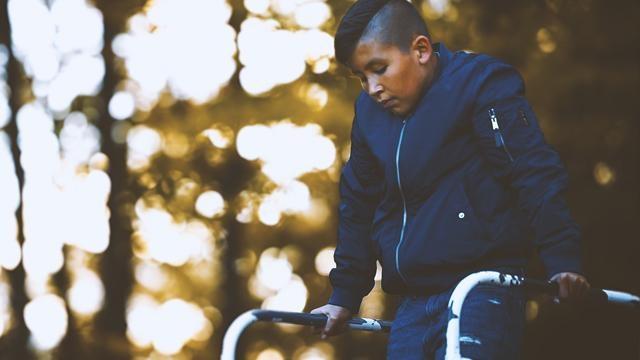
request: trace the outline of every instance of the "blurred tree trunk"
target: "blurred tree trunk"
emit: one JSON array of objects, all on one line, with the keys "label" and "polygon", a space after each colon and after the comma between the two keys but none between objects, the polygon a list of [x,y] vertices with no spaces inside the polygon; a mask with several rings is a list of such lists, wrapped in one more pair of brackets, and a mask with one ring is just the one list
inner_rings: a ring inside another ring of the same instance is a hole
[{"label": "blurred tree trunk", "polygon": [[108,201],[110,212],[110,245],[101,257],[100,270],[105,290],[105,300],[103,310],[96,315],[96,357],[103,359],[130,359],[128,342],[126,336],[126,308],[132,285],[132,274],[131,261],[132,257],[131,228],[131,220],[126,210],[130,202],[127,190],[129,183],[126,161],[126,144],[115,143],[112,135],[114,120],[108,112],[108,102],[111,98],[119,80],[114,64],[115,56],[111,48],[112,39],[123,28],[126,12],[122,12],[122,6],[114,6],[110,1],[98,1],[96,5],[102,11],[104,18],[104,43],[103,54],[106,68],[102,90],[99,96],[100,117],[97,125],[101,132],[102,150],[109,158],[108,174],[111,180],[111,190]]},{"label": "blurred tree trunk", "polygon": [[[32,359],[33,355],[28,348],[29,331],[26,326],[23,315],[24,308],[29,300],[25,290],[25,272],[20,263],[14,270],[8,271],[11,288],[11,304],[14,322],[12,329],[0,339],[0,354],[2,358],[17,359]],[[11,121],[5,129],[10,138],[12,155],[16,174],[18,179],[20,192],[22,192],[24,181],[24,173],[20,165],[20,151],[17,140],[18,134],[16,119],[16,114],[20,106],[19,91],[21,69],[11,50],[10,27],[7,8],[8,0],[2,0],[0,12],[0,42],[6,45],[9,52],[9,56],[7,64],[7,83],[10,89],[9,102],[11,113]],[[21,201],[15,213],[18,226],[18,241],[21,245],[24,241],[22,210]]]}]

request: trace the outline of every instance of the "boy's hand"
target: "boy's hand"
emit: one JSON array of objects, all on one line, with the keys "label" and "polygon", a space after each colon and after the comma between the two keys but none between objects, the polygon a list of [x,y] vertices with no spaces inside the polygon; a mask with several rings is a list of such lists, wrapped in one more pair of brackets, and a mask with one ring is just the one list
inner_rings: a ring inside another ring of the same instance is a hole
[{"label": "boy's hand", "polygon": [[[310,312],[312,314],[324,314],[328,317],[324,329],[321,330],[321,338],[325,339],[329,336],[337,335],[343,332],[347,327],[347,322],[352,316],[351,311],[343,307],[330,304],[325,305],[315,309]],[[318,327],[316,331],[320,330]]]},{"label": "boy's hand", "polygon": [[559,287],[559,298],[562,300],[576,300],[585,297],[590,288],[590,285],[586,279],[582,275],[570,272],[562,272],[564,273],[559,273],[553,276],[550,280],[558,283]]}]

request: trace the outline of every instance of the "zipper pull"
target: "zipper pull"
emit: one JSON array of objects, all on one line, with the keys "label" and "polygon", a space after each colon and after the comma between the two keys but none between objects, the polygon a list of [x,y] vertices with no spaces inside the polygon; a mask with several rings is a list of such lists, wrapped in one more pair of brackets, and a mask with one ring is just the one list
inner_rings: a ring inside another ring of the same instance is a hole
[{"label": "zipper pull", "polygon": [[507,147],[499,127],[496,112],[494,108],[490,108],[489,113],[495,140],[496,147],[502,147],[512,163],[514,160],[509,151]]},{"label": "zipper pull", "polygon": [[489,110],[490,118],[492,125],[492,129],[495,130],[499,130],[496,113],[494,108],[490,108]]},{"label": "zipper pull", "polygon": [[494,108],[490,108],[492,109],[489,109],[489,113],[492,126],[492,130],[494,131],[494,135],[496,147],[502,147],[504,144],[504,140],[501,135],[497,119],[496,113]]}]

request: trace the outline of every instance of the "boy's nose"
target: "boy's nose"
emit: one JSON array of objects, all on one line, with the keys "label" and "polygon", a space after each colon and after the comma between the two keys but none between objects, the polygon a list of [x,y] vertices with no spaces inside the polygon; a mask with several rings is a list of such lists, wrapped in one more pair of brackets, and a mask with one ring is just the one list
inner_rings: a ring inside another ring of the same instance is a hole
[{"label": "boy's nose", "polygon": [[376,98],[382,93],[383,89],[383,87],[378,83],[372,82],[372,80],[369,84],[368,89],[367,89],[370,96]]}]

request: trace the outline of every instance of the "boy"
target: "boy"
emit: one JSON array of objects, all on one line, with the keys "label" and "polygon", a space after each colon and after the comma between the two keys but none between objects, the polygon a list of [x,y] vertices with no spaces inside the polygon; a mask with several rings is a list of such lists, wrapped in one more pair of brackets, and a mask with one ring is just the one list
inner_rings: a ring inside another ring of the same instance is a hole
[{"label": "boy", "polygon": [[[336,58],[361,79],[364,90],[357,99],[351,137],[351,155],[341,175],[338,242],[335,254],[336,267],[330,273],[333,292],[327,304],[311,311],[329,316],[322,337],[334,335],[345,329],[345,321],[358,313],[362,298],[372,289],[377,259],[383,266],[382,287],[387,293],[403,295],[389,338],[387,357],[401,359],[444,358],[447,300],[457,282],[469,274],[481,270],[493,270],[522,275],[534,244],[551,279],[560,283],[560,298],[576,298],[585,293],[590,285],[580,273],[580,233],[561,197],[567,183],[567,175],[556,153],[545,143],[535,115],[525,98],[522,79],[514,68],[488,56],[449,51],[442,43],[432,44],[426,25],[414,7],[405,0],[360,0],[351,6],[341,21],[335,39]],[[461,353],[474,359],[511,359],[519,357],[525,300],[521,289],[479,286],[468,295],[461,319]]]}]

